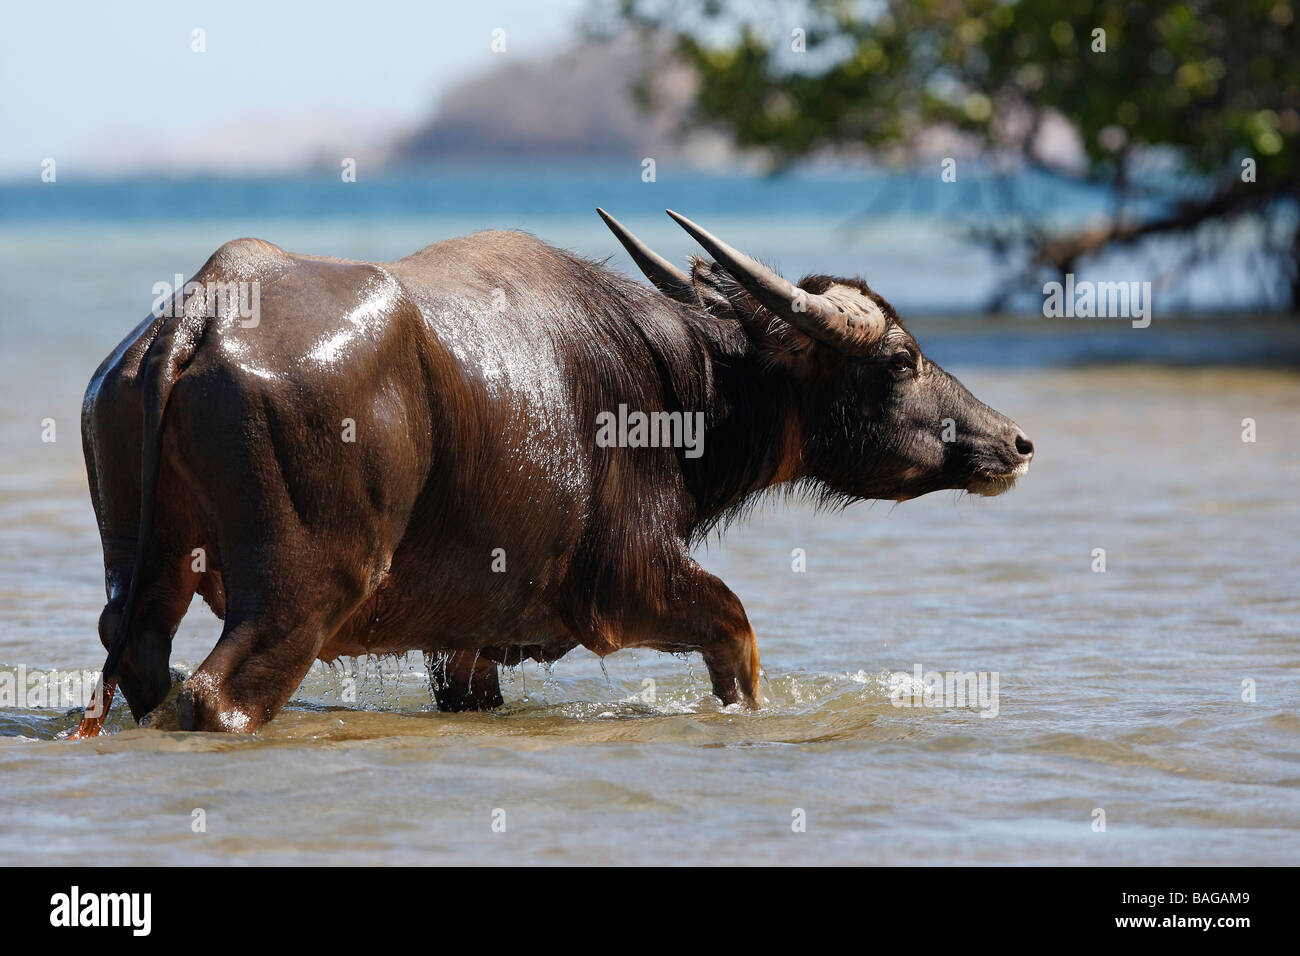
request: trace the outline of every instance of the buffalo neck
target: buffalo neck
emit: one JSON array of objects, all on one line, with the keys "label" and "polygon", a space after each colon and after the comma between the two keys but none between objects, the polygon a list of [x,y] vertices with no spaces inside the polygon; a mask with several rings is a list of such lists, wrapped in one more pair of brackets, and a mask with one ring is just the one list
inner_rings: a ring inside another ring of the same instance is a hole
[{"label": "buffalo neck", "polygon": [[711,318],[696,320],[696,333],[704,346],[697,355],[708,367],[700,378],[708,384],[700,396],[704,420],[705,451],[696,459],[681,457],[684,480],[694,502],[693,537],[699,537],[737,513],[766,488],[802,478],[800,395],[792,375],[783,367],[762,356],[738,321],[722,323]]}]

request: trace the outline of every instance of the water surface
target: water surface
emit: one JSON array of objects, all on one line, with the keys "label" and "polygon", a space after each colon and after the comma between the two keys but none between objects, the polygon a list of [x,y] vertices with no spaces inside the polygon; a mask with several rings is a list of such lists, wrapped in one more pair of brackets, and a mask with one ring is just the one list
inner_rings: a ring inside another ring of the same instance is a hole
[{"label": "water surface", "polygon": [[[1020,421],[1039,451],[1029,476],[1012,493],[991,501],[947,494],[820,515],[799,502],[772,501],[698,553],[742,598],[759,635],[769,704],[756,714],[719,708],[700,661],[635,650],[600,660],[579,650],[547,671],[533,664],[504,673],[506,709],[491,715],[442,715],[431,709],[420,658],[316,666],[285,713],[254,737],[191,735],[137,727],[118,706],[103,738],[77,744],[54,739],[78,720],[68,707],[0,708],[0,863],[925,863],[1294,864],[1300,857],[1300,654],[1297,650],[1300,408],[1295,331],[1268,324],[1068,328],[971,320],[914,323],[924,344],[984,400]],[[0,680],[21,668],[95,668],[103,661],[94,626],[103,600],[102,567],[81,459],[77,420],[82,389],[95,365],[148,309],[150,284],[193,269],[225,238],[254,231],[301,250],[386,258],[461,229],[458,222],[229,224],[45,224],[0,227],[0,458]],[[890,696],[917,668],[998,674],[997,716],[969,707],[896,708]],[[177,637],[173,663],[194,667],[215,642],[220,623],[196,602]],[[593,254],[610,245],[595,222],[541,221],[534,231]],[[818,247],[811,225],[793,229],[778,252],[813,259]],[[782,231],[769,221],[753,234],[776,246]],[[1256,421],[1257,442],[1241,441],[1244,418]],[[57,441],[41,442],[44,419],[54,419]],[[207,832],[193,832],[194,810],[204,810]],[[806,571],[792,570],[795,548],[805,552]],[[1243,681],[1254,681],[1255,701],[1243,701]]]}]

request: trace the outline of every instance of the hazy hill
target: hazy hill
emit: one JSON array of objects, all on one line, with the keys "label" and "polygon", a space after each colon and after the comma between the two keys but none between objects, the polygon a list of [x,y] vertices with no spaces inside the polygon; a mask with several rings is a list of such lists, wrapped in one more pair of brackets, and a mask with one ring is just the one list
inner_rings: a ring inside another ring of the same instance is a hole
[{"label": "hazy hill", "polygon": [[432,119],[399,141],[392,160],[399,165],[449,161],[488,160],[517,161],[521,158],[605,158],[638,162],[645,157],[684,160],[704,167],[735,159],[723,137],[695,132],[685,139],[678,132],[682,115],[691,99],[693,76],[684,66],[660,66],[654,82],[654,109],[646,114],[633,99],[633,87],[649,62],[649,53],[633,40],[585,45],[542,60],[519,60],[502,53],[500,67],[464,82],[447,92]]}]

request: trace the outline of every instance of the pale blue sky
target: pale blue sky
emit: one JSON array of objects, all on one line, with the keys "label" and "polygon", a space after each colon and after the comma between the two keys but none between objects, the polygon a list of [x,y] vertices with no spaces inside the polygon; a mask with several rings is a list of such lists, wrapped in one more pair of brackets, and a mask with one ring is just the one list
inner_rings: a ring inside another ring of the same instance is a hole
[{"label": "pale blue sky", "polygon": [[[187,3],[150,0],[120,4],[76,0],[56,5],[7,3],[0,24],[0,177],[39,177],[41,159],[55,157],[60,176],[140,170],[144,165],[182,170],[198,163],[218,170],[292,165],[315,150],[337,146],[362,154],[378,148],[388,130],[407,128],[431,113],[440,93],[463,78],[491,69],[498,61],[490,49],[493,29],[505,29],[507,57],[529,57],[553,52],[571,41],[587,0],[471,0],[420,3],[413,0],[323,1],[297,4],[228,0]],[[206,53],[191,52],[193,28],[206,30]]]}]

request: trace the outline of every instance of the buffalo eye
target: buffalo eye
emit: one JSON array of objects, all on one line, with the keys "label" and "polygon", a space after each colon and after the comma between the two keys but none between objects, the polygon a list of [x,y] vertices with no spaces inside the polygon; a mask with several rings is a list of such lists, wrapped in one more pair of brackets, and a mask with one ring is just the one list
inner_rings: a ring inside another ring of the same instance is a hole
[{"label": "buffalo eye", "polygon": [[911,352],[906,350],[900,350],[892,355],[889,361],[889,366],[891,370],[899,374],[913,374],[916,370],[916,362],[915,358]]}]

